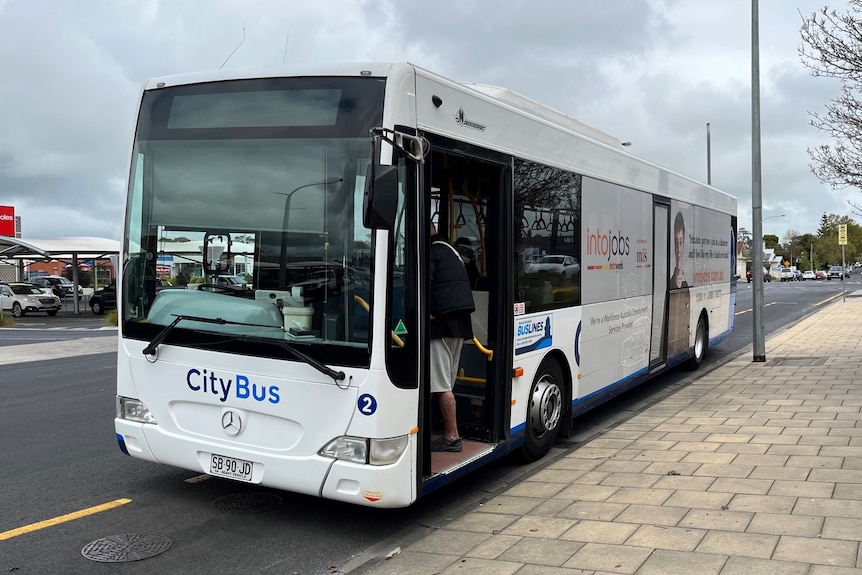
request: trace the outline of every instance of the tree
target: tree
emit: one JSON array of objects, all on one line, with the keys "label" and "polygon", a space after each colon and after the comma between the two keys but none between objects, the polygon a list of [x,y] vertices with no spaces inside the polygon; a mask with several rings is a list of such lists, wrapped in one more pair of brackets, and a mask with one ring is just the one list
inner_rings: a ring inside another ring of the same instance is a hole
[{"label": "tree", "polygon": [[763,234],[762,238],[764,243],[764,247],[767,249],[774,249],[779,248],[781,244],[777,235],[771,234]]},{"label": "tree", "polygon": [[[834,145],[824,144],[808,151],[812,161],[811,169],[818,179],[836,189],[852,186],[862,188],[862,140],[858,136],[862,131],[862,102],[856,95],[862,93],[862,7],[862,0],[847,0],[848,7],[846,12],[840,13],[826,6],[803,20],[801,31],[802,42],[799,52],[802,62],[811,72],[812,76],[833,78],[841,81],[841,94],[825,105],[825,114],[810,112],[812,125],[835,140]],[[858,210],[858,205],[850,204]]]},{"label": "tree", "polygon": [[798,261],[802,255],[803,250],[807,251],[808,246],[803,244],[801,240],[802,236],[796,230],[790,229],[785,234],[783,249],[784,249],[783,256],[785,261],[788,261],[790,266],[796,266]]},{"label": "tree", "polygon": [[814,241],[816,258],[818,263],[822,262],[824,266],[837,265],[842,264],[842,250],[838,243],[838,233],[839,225],[847,225],[848,242],[844,250],[844,256],[847,261],[855,261],[862,247],[862,228],[850,216],[833,214],[824,214],[821,218],[817,236]]}]

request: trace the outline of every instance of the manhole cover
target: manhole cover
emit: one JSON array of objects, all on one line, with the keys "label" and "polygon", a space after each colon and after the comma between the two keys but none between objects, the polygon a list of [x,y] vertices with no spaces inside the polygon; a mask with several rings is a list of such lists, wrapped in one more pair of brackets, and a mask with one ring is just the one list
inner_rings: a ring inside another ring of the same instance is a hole
[{"label": "manhole cover", "polygon": [[119,534],[96,540],[86,545],[82,550],[82,554],[85,558],[99,562],[113,563],[137,561],[158,555],[168,550],[172,545],[172,541],[167,537],[155,534]]},{"label": "manhole cover", "polygon": [[825,357],[779,357],[771,360],[766,364],[770,366],[786,366],[790,367],[803,366],[819,366],[824,364],[827,358]]},{"label": "manhole cover", "polygon": [[266,493],[243,493],[221,497],[213,502],[213,506],[220,512],[232,515],[248,515],[268,512],[280,507],[282,502],[281,498],[275,495]]}]

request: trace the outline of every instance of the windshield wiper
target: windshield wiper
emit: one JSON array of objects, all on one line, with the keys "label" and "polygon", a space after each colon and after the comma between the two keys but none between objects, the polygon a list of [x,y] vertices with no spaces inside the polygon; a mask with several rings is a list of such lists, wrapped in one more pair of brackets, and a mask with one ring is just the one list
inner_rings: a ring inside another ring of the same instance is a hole
[{"label": "windshield wiper", "polygon": [[[238,340],[243,340],[258,343],[265,343],[277,345],[289,353],[295,358],[304,362],[337,382],[346,379],[346,374],[342,371],[335,371],[324,364],[296,349],[284,340],[226,334]],[[186,315],[177,315],[175,320],[158,333],[152,341],[141,352],[146,355],[155,355],[159,345],[164,341],[173,329],[180,321],[187,320],[220,325],[224,324],[269,328],[279,328],[279,326],[256,324],[226,320],[222,318],[209,318]]]},{"label": "windshield wiper", "polygon": [[281,329],[280,326],[247,323],[228,320],[221,318],[211,318],[186,315],[175,315],[176,319],[157,334],[155,338],[143,349],[142,353],[146,355],[154,355],[158,347],[167,337],[173,329],[180,321],[187,320],[220,325],[227,325],[225,324],[277,329]]},{"label": "windshield wiper", "polygon": [[233,336],[238,339],[258,343],[267,343],[277,345],[288,352],[296,358],[302,361],[338,382],[346,378],[345,372],[341,371],[335,371],[324,364],[296,349],[290,344],[283,340],[263,338],[251,336]]}]

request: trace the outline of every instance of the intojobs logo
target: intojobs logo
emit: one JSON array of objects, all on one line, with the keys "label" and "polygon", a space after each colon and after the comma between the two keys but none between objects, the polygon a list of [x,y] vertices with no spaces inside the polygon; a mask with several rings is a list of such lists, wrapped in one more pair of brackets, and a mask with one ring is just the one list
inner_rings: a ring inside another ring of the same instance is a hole
[{"label": "intojobs logo", "polygon": [[591,230],[587,227],[586,234],[586,251],[588,256],[598,256],[607,263],[600,265],[589,265],[587,269],[623,269],[623,264],[622,259],[630,254],[630,238],[621,231],[614,232],[610,230],[606,231],[600,230]]}]

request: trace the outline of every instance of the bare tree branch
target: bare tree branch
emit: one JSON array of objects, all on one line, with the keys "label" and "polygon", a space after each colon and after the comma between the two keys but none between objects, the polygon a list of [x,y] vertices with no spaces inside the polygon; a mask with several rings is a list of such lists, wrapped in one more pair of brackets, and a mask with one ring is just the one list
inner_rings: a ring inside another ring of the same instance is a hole
[{"label": "bare tree branch", "polygon": [[825,113],[809,112],[812,126],[823,132],[833,140],[833,144],[826,144],[807,150],[812,161],[810,167],[816,177],[836,189],[851,187],[862,187],[862,110],[862,102],[859,97],[862,93],[862,0],[848,0],[847,12],[841,13],[825,7],[807,17],[802,17],[801,35],[802,43],[798,50],[802,62],[815,77],[827,77],[840,80],[842,84],[841,94],[825,105]]}]

